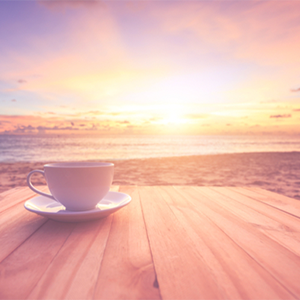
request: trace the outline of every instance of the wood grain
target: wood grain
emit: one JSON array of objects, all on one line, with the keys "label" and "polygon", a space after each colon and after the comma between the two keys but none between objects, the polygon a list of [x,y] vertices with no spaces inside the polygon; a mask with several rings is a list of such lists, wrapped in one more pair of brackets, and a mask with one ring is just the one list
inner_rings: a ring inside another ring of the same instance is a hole
[{"label": "wood grain", "polygon": [[[205,262],[209,271],[213,276],[215,280],[217,288],[221,282],[223,290],[219,299],[291,299],[294,298],[271,277],[260,264],[258,264],[244,251],[220,228],[208,217],[204,214],[205,208],[202,203],[198,203],[197,206],[193,205],[193,200],[186,195],[179,197],[178,191],[169,187],[162,187],[160,192],[164,198],[169,204],[173,212],[180,221],[186,230],[187,235],[194,241],[195,247]],[[277,285],[274,292],[273,284]],[[197,260],[193,263],[197,264]]]},{"label": "wood grain", "polygon": [[[23,206],[24,201],[36,195],[27,188],[15,189],[0,194],[0,299],[215,299],[300,299],[300,279],[300,206],[296,200],[256,188],[171,186],[122,186],[119,191],[132,195],[132,203],[104,219],[81,223],[66,223],[52,221],[25,210]],[[113,186],[111,190],[118,191],[119,186]]]},{"label": "wood grain", "polygon": [[48,220],[45,218],[26,211],[22,204],[19,204],[8,210],[5,212],[0,213],[0,243],[1,247],[0,254],[0,262],[2,261],[17,248],[33,234],[39,228]]},{"label": "wood grain", "polygon": [[130,204],[114,214],[112,226],[105,252],[98,279],[94,297],[96,299],[160,299],[159,289],[154,286],[155,280],[155,274],[141,208],[140,200],[137,187],[122,187],[120,191],[128,194],[133,198]]},{"label": "wood grain", "polygon": [[221,201],[230,211],[249,223],[254,227],[296,254],[300,256],[300,219],[290,214],[288,214],[281,210],[275,209],[271,206],[240,193],[240,188],[222,188],[216,187],[211,189],[210,193],[215,194],[214,199]]},{"label": "wood grain", "polygon": [[[112,216],[95,221],[80,223],[74,223],[74,229],[41,278],[29,295],[29,299],[92,299],[94,294],[95,286],[98,275],[111,226]],[[119,186],[112,186],[111,191],[119,191]]]},{"label": "wood grain", "polygon": [[[4,211],[9,208],[20,203],[24,203],[27,200],[38,195],[34,193],[34,192],[27,187],[20,187],[18,188],[14,188],[10,190],[4,192],[0,194],[0,212]],[[37,187],[42,191],[47,191],[47,187],[43,186],[41,187]]]},{"label": "wood grain", "polygon": [[162,196],[157,187],[138,187],[149,240],[161,295],[163,299],[218,299],[222,297],[223,293],[223,286],[215,281],[215,279],[211,273],[210,269],[197,249],[195,243],[198,243],[186,234],[187,229],[183,225],[176,217]]},{"label": "wood grain", "polygon": [[253,260],[262,265],[276,280],[271,283],[275,291],[280,295],[280,290],[277,289],[278,285],[274,282],[279,282],[294,298],[299,298],[300,292],[300,288],[298,284],[298,279],[300,275],[300,262],[299,257],[275,241],[259,231],[246,221],[231,212],[224,206],[217,203],[215,194],[209,194],[209,189],[195,187],[190,189],[184,188],[177,188],[182,191],[182,196],[189,195],[189,199],[193,199],[196,210],[199,203],[203,203],[202,212],[214,222],[219,227],[238,245],[253,258]]},{"label": "wood grain", "polygon": [[[63,257],[68,257],[65,248],[70,244],[74,245],[72,250],[76,252],[78,241],[95,238],[86,232],[90,230],[85,231],[87,225],[99,231],[102,226],[98,226],[89,225],[90,222],[84,223],[76,227],[76,223],[70,223],[56,222],[27,211],[23,206],[23,202],[27,199],[27,196],[7,192],[5,197],[10,196],[11,205],[4,211],[0,215],[0,240],[1,244],[0,257],[0,299],[24,299],[31,293],[31,298],[35,297],[41,293],[39,287],[48,281],[42,278],[48,278],[51,273],[52,283],[63,285],[64,278],[58,283],[56,273],[62,272],[60,262],[53,269],[53,264]],[[76,276],[72,275],[73,291],[80,297],[78,282],[85,283],[91,278],[87,274],[97,277],[98,268],[94,273],[89,271],[96,266],[95,258],[100,259],[99,250],[96,241],[91,247],[91,252],[85,257],[84,262],[78,269]],[[101,237],[105,229],[100,232],[98,241],[102,244],[103,240]],[[43,288],[42,295],[47,296],[47,289]],[[116,191],[120,188],[114,185],[111,190]],[[67,295],[69,291],[64,289],[62,293]],[[83,289],[86,295],[87,283]],[[109,220],[106,230],[110,228],[110,222]],[[94,285],[91,292],[89,289],[89,294],[93,294]],[[27,193],[27,187],[22,191]],[[37,195],[30,193],[31,197]],[[72,237],[68,238],[72,231]],[[75,298],[74,293],[71,298]],[[67,246],[63,245],[68,242]],[[44,190],[48,190],[45,186]],[[15,205],[13,201],[17,202]]]},{"label": "wood grain", "polygon": [[300,218],[300,201],[286,196],[282,195],[269,191],[259,188],[249,188],[245,187],[247,188],[237,188],[240,193],[244,194],[269,205],[276,208]]},{"label": "wood grain", "polygon": [[29,299],[92,299],[96,280],[98,274],[110,229],[112,217],[110,215],[106,218],[95,221],[73,224],[74,228],[51,262],[43,273],[41,277],[28,296]]},{"label": "wood grain", "polygon": [[[59,251],[74,228],[75,224],[69,223],[61,223],[49,220],[37,231],[25,241],[22,245],[17,248],[5,259],[0,264],[0,299],[22,299],[26,298],[46,271],[48,267]],[[55,275],[52,279],[55,280]]]},{"label": "wood grain", "polygon": [[37,215],[29,212],[25,209],[23,205],[25,201],[36,195],[27,187],[19,189],[16,188],[6,192],[2,193],[2,199],[0,202],[0,243],[1,247],[0,256],[0,262],[8,256],[12,252],[18,247],[29,237],[41,226],[47,221],[47,219]]}]

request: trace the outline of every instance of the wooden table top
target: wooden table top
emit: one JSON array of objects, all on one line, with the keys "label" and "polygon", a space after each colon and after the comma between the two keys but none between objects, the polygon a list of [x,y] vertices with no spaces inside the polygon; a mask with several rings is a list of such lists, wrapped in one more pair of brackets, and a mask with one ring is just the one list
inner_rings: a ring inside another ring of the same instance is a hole
[{"label": "wooden table top", "polygon": [[103,219],[81,223],[66,223],[54,221],[30,212],[24,209],[24,201],[36,196],[28,187],[16,188],[0,194],[0,299],[300,299],[300,201],[257,188],[172,186],[114,186],[113,190],[129,194],[132,198],[132,202],[117,212]]}]

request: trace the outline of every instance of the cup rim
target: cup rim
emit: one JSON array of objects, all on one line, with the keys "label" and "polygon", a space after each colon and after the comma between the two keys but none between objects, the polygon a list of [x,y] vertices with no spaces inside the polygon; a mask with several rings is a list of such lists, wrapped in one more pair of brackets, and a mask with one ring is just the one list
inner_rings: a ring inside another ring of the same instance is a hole
[{"label": "cup rim", "polygon": [[109,162],[59,162],[55,163],[49,163],[43,166],[46,168],[93,168],[106,167],[110,167],[114,166],[114,164]]}]

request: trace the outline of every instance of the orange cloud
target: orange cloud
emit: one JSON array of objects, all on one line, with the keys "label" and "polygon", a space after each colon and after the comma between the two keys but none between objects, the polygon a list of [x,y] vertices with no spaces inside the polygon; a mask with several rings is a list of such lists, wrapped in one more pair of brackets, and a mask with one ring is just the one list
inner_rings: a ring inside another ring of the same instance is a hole
[{"label": "orange cloud", "polygon": [[[299,97],[297,88],[299,84],[300,22],[300,2],[296,1],[152,1],[140,3],[107,2],[103,4],[79,2],[51,1],[40,1],[36,15],[32,15],[32,24],[27,25],[27,34],[18,48],[12,45],[0,59],[1,66],[0,99],[3,106],[2,114],[24,114],[24,116],[1,116],[0,132],[18,133],[68,131],[84,132],[143,133],[171,132],[194,133],[216,133],[229,132],[234,133],[269,130],[276,130],[273,124],[296,131],[297,118],[283,117],[298,109]],[[38,20],[41,12],[47,19],[40,30],[29,30]],[[278,109],[274,105],[287,103],[290,108]],[[247,125],[240,119],[248,115]],[[13,36],[15,43],[21,36]]]},{"label": "orange cloud", "polygon": [[242,59],[251,59],[262,64],[280,65],[284,63],[293,63],[298,61],[298,53],[300,53],[300,46],[298,39],[300,32],[300,21],[299,17],[300,3],[297,1],[237,1],[235,2],[220,1],[216,2],[179,2],[176,6],[169,3],[153,12],[162,23],[166,34],[179,35],[185,33],[194,34],[195,38],[190,38],[184,46],[191,47],[196,47],[201,53],[213,51],[215,53],[220,52],[220,46],[224,55]]},{"label": "orange cloud", "polygon": [[271,115],[270,118],[278,118],[276,119],[281,118],[290,118],[293,116],[290,114],[282,114],[280,115]]},{"label": "orange cloud", "polygon": [[71,0],[67,1],[63,0],[46,0],[48,1],[41,0],[36,1],[41,5],[47,8],[55,11],[59,11],[68,9],[72,8],[79,9],[85,8],[89,9],[93,9],[98,7],[100,6],[104,6],[104,2],[100,0],[90,0],[86,1],[82,0],[81,1],[75,0]]},{"label": "orange cloud", "polygon": [[[42,116],[12,116],[0,115],[0,134],[67,134],[71,133],[82,134],[248,134],[279,133],[300,134],[297,121],[293,121],[290,114],[285,113],[268,115],[264,114],[254,114],[248,111],[247,122],[243,118],[233,115],[230,110],[228,115],[224,114],[196,114],[184,115],[184,119],[177,119],[171,116],[166,115],[166,119],[162,116],[151,116],[141,119],[131,118],[123,114],[123,119],[118,119],[120,116],[113,117],[109,119],[87,119],[84,117],[73,117],[66,115],[48,115]],[[282,120],[281,122],[272,123],[269,119]]]}]

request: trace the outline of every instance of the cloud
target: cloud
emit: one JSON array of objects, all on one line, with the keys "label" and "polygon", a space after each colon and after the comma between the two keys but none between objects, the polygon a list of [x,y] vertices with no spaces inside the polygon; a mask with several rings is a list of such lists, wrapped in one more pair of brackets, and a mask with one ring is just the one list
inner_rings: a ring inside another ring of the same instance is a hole
[{"label": "cloud", "polygon": [[298,109],[293,109],[293,111],[298,112],[300,112],[300,108]]},{"label": "cloud", "polygon": [[300,92],[300,88],[296,88],[298,89],[291,89],[291,92]]},{"label": "cloud", "polygon": [[87,120],[77,119],[68,121],[65,117],[57,118],[49,117],[45,118],[45,117],[29,115],[25,116],[19,115],[0,115],[0,134],[43,134],[59,132],[61,134],[73,132],[77,132],[79,134],[83,134],[89,132],[101,133],[102,132],[108,132],[119,133],[123,131],[124,125],[128,125],[130,121],[119,121],[105,120],[94,122]]},{"label": "cloud", "polygon": [[32,133],[36,128],[34,126],[30,125],[25,126],[21,125],[22,126],[15,126],[15,129],[12,131],[15,133]]},{"label": "cloud", "polygon": [[129,124],[131,123],[127,120],[123,120],[125,121],[118,121],[115,123],[122,124]]},{"label": "cloud", "polygon": [[104,113],[98,110],[93,110],[95,111],[89,111],[81,114],[84,114],[82,115],[87,114],[96,115],[100,115],[104,114]]},{"label": "cloud", "polygon": [[23,84],[21,83],[26,83],[28,81],[21,79],[20,80],[19,78],[18,83]]},{"label": "cloud", "polygon": [[277,115],[271,115],[270,118],[289,118],[293,116],[290,114],[285,114],[279,115],[281,114]]},{"label": "cloud", "polygon": [[104,6],[103,2],[100,0],[87,0],[89,1],[84,0],[80,1],[76,0],[67,0],[69,1],[63,0],[39,0],[38,3],[47,8],[51,10],[58,11],[68,9],[72,9],[93,8],[95,5],[99,5]]},{"label": "cloud", "polygon": [[42,130],[51,130],[49,131],[54,130],[54,131],[59,130],[63,131],[66,130],[78,130],[80,129],[68,126],[60,127],[56,125],[56,126],[51,127],[47,126],[39,126],[33,129]]},{"label": "cloud", "polygon": [[14,133],[21,134],[38,132],[55,131],[78,131],[79,129],[79,128],[68,126],[63,126],[61,127],[56,125],[54,126],[32,126],[31,124],[26,126],[24,125],[19,125],[15,126],[14,130],[9,131],[12,133]]},{"label": "cloud", "polygon": [[187,114],[186,113],[185,118],[190,119],[200,119],[207,118],[207,115],[203,114]]},{"label": "cloud", "polygon": [[11,102],[16,102],[16,99],[12,99]]},{"label": "cloud", "polygon": [[162,6],[158,13],[160,18],[164,20],[162,28],[169,34],[179,35],[186,32],[197,37],[197,40],[190,38],[186,40],[185,47],[192,46],[186,43],[192,43],[194,48],[200,46],[200,51],[212,51],[218,46],[222,47],[223,55],[231,55],[242,60],[253,60],[264,65],[281,65],[282,63],[298,61],[300,46],[298,42],[298,36],[300,32],[299,12],[300,4],[298,1],[201,1],[193,1],[189,2],[181,1],[177,5],[171,6],[168,5]]},{"label": "cloud", "polygon": [[267,100],[265,101],[260,101],[260,104],[269,104],[276,103],[279,101],[275,100]]}]

